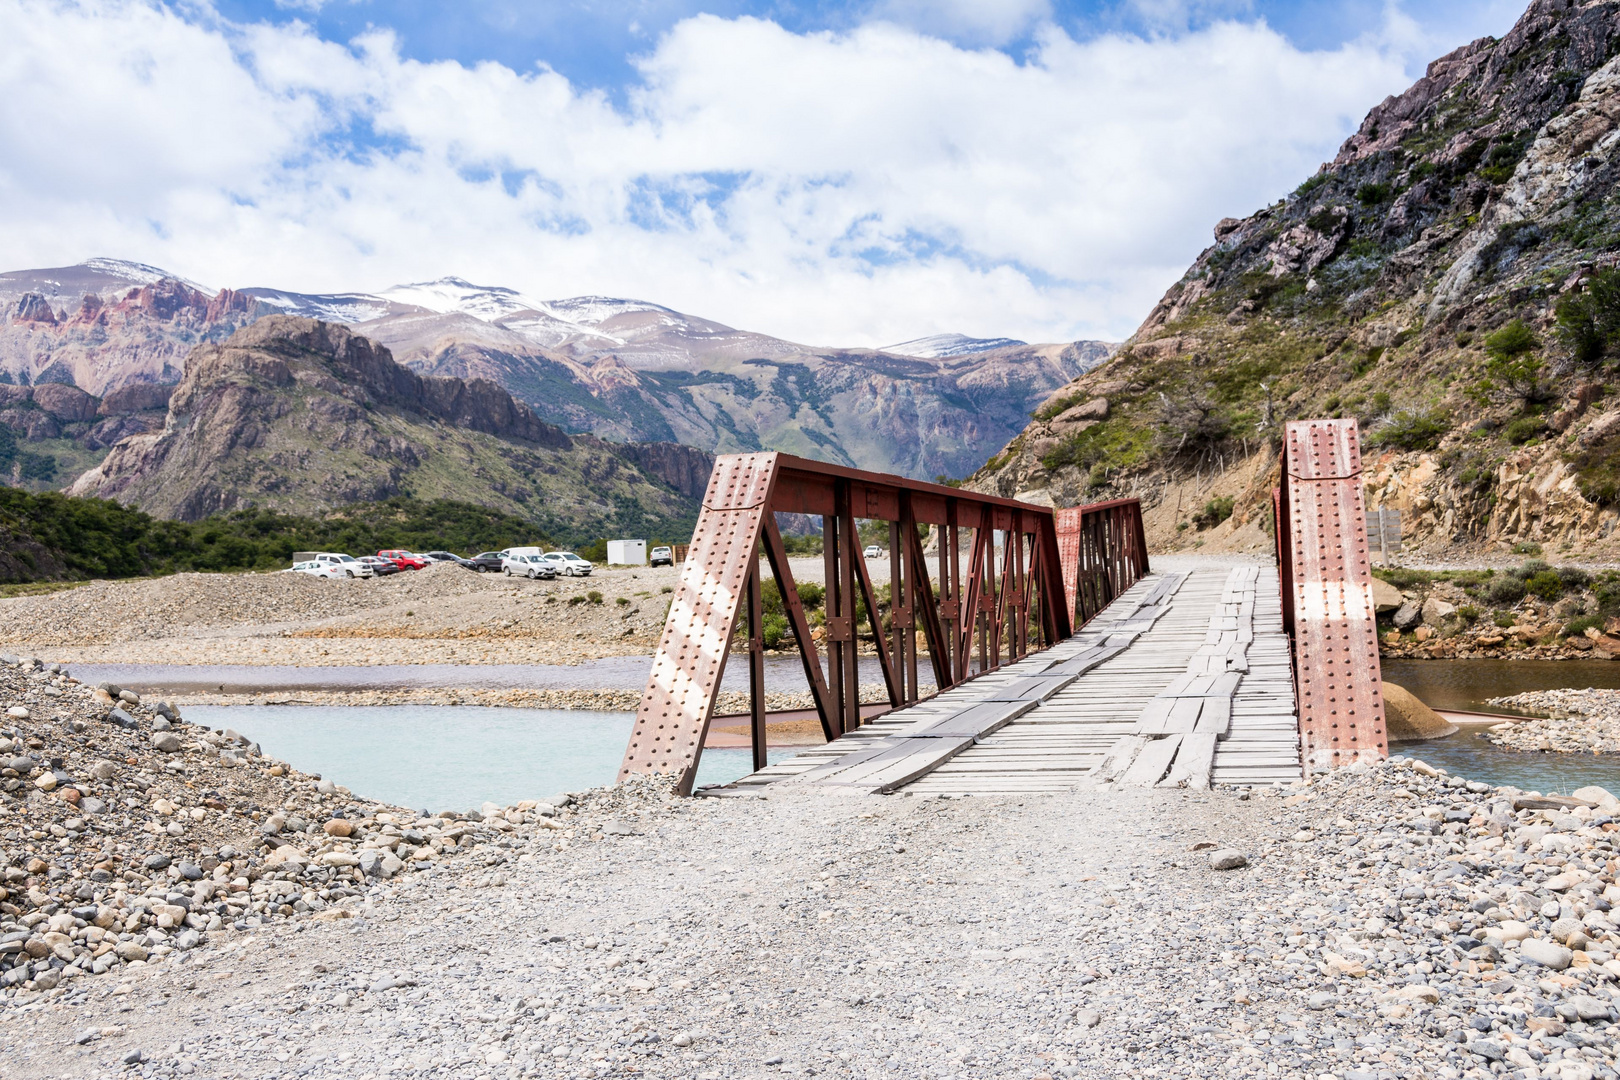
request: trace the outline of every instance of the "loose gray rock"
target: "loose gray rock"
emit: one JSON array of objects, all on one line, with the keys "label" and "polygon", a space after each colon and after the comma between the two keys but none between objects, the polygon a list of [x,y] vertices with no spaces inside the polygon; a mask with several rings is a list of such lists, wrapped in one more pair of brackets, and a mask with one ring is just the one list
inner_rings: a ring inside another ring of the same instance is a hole
[{"label": "loose gray rock", "polygon": [[181,749],[182,743],[178,736],[171,732],[157,732],[151,738],[152,747],[164,753],[172,753],[177,752]]},{"label": "loose gray rock", "polygon": [[1422,612],[1420,606],[1408,601],[1398,608],[1392,618],[1393,623],[1396,628],[1404,632],[1415,628],[1422,620]]},{"label": "loose gray rock", "polygon": [[1543,939],[1531,937],[1524,940],[1520,945],[1519,954],[1523,958],[1552,969],[1561,971],[1569,967],[1572,961],[1573,954],[1571,950]]},{"label": "loose gray rock", "polygon": [[1245,854],[1235,849],[1220,849],[1210,853],[1208,860],[1210,868],[1219,871],[1238,869],[1248,865],[1248,859]]}]

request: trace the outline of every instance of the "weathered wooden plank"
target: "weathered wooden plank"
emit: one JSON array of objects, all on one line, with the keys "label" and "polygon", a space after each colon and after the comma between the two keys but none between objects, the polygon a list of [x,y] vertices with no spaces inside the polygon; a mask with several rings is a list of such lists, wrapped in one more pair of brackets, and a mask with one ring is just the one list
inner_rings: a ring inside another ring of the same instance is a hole
[{"label": "weathered wooden plank", "polygon": [[1119,738],[1108,751],[1097,767],[1095,774],[1097,781],[1107,782],[1123,774],[1131,765],[1148,740],[1140,736],[1130,735]]},{"label": "weathered wooden plank", "polygon": [[1209,786],[1217,739],[1213,734],[1193,733],[1183,738],[1170,771],[1160,786],[1183,787],[1202,789]]},{"label": "weathered wooden plank", "polygon": [[1172,735],[1165,738],[1149,741],[1136,756],[1130,766],[1120,777],[1119,784],[1123,787],[1152,787],[1159,781],[1170,767],[1183,738],[1179,735]]}]

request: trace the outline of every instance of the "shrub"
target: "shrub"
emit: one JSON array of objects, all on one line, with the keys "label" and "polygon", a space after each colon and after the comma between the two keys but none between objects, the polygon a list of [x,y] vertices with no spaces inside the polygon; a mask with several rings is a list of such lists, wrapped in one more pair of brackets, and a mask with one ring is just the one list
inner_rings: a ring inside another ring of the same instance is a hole
[{"label": "shrub", "polygon": [[621,596],[616,598],[615,604],[621,607],[625,607],[629,605],[631,601],[628,597]]},{"label": "shrub", "polygon": [[1620,345],[1620,268],[1600,271],[1589,277],[1581,291],[1571,293],[1560,299],[1556,307],[1556,335],[1576,365],[1589,368],[1595,367],[1614,355]]},{"label": "shrub", "polygon": [[1443,413],[1437,411],[1403,410],[1392,415],[1370,433],[1366,441],[1372,447],[1389,447],[1406,451],[1433,450],[1449,430],[1449,424]]},{"label": "shrub", "polygon": [[1234,508],[1234,499],[1228,495],[1210,499],[1192,518],[1194,525],[1200,530],[1216,526],[1230,518]]},{"label": "shrub", "polygon": [[1563,583],[1556,572],[1545,570],[1532,575],[1525,583],[1525,587],[1528,592],[1544,600],[1554,600],[1563,592]]},{"label": "shrub", "polygon": [[1530,559],[1517,568],[1507,570],[1508,574],[1522,581],[1526,581],[1536,574],[1551,569],[1550,565],[1541,559]]},{"label": "shrub", "polygon": [[1584,635],[1585,631],[1592,628],[1601,629],[1604,622],[1603,617],[1595,615],[1579,617],[1567,623],[1561,632],[1563,637],[1574,637]]},{"label": "shrub", "polygon": [[1514,554],[1527,555],[1539,555],[1543,552],[1540,545],[1536,543],[1528,541],[1522,541],[1514,545],[1512,551]]},{"label": "shrub", "polygon": [[660,587],[660,594],[669,594],[673,592],[673,587],[668,585]]},{"label": "shrub", "polygon": [[785,615],[774,614],[765,617],[762,621],[762,628],[761,637],[766,648],[776,649],[789,634],[789,623]]},{"label": "shrub", "polygon": [[1566,589],[1578,589],[1586,587],[1592,580],[1591,576],[1587,571],[1574,567],[1560,567],[1555,571]]},{"label": "shrub", "polygon": [[1455,613],[1457,617],[1464,625],[1471,626],[1478,621],[1481,614],[1479,609],[1471,605],[1465,605],[1458,608]]},{"label": "shrub", "polygon": [[1504,629],[1510,628],[1515,625],[1517,621],[1515,616],[1511,612],[1505,611],[1499,611],[1494,614],[1493,621],[1497,627]]},{"label": "shrub", "polygon": [[821,607],[824,601],[826,592],[825,588],[822,584],[813,582],[797,583],[796,590],[802,606],[807,610],[817,609]]},{"label": "shrub", "polygon": [[1504,437],[1511,445],[1522,445],[1541,434],[1544,429],[1544,424],[1541,418],[1532,416],[1525,416],[1516,419],[1509,423],[1503,430]]},{"label": "shrub", "polygon": [[1372,206],[1380,204],[1391,198],[1392,190],[1388,183],[1366,183],[1357,188],[1356,195],[1358,201],[1365,206]]},{"label": "shrub", "polygon": [[1492,582],[1486,593],[1486,599],[1490,602],[1496,604],[1513,604],[1522,599],[1526,591],[1526,587],[1523,581],[1516,577],[1509,575],[1503,575]]},{"label": "shrub", "polygon": [[1488,357],[1482,377],[1468,393],[1477,401],[1486,405],[1516,403],[1525,407],[1551,400],[1551,388],[1545,377],[1545,365],[1533,352],[1541,345],[1531,330],[1521,320],[1515,319],[1485,339],[1485,347]]},{"label": "shrub", "polygon": [[591,590],[586,595],[589,602],[595,605],[601,605],[604,600],[603,594],[599,591],[595,590]]},{"label": "shrub", "polygon": [[587,602],[586,597],[580,594],[576,594],[569,597],[567,602],[570,606],[574,606],[586,603]]}]

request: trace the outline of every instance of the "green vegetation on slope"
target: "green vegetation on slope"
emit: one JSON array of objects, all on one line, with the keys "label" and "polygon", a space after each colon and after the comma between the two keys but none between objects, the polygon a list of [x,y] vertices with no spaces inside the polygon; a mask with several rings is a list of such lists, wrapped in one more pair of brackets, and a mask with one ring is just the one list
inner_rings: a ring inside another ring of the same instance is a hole
[{"label": "green vegetation on slope", "polygon": [[551,545],[529,520],[471,504],[445,500],[426,502],[403,498],[352,505],[318,518],[288,515],[265,510],[240,511],[192,522],[161,520],[110,500],[75,498],[52,492],[35,494],[13,488],[0,488],[0,524],[16,538],[30,538],[58,558],[66,574],[49,574],[25,550],[18,553],[19,568],[1,581],[31,581],[53,576],[75,579],[126,577],[184,571],[242,571],[286,568],[296,550],[330,550],[362,555],[385,549],[446,550],[468,554],[520,544]]}]

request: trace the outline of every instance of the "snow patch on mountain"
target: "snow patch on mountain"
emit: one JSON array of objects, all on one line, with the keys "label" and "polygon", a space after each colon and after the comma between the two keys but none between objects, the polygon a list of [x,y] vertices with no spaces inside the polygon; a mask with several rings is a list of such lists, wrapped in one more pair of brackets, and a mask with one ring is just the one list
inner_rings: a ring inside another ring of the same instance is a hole
[{"label": "snow patch on mountain", "polygon": [[541,303],[524,297],[514,289],[496,286],[478,286],[457,277],[446,277],[435,281],[398,285],[382,291],[379,295],[386,300],[442,313],[465,313],[489,322],[517,313],[542,309]]},{"label": "snow patch on mountain", "polygon": [[212,290],[157,267],[133,261],[102,257],[87,259],[80,265],[108,276],[124,280],[133,286],[147,286],[164,279],[179,280],[191,287],[212,294]]},{"label": "snow patch on mountain", "polygon": [[400,312],[401,305],[395,305],[375,295],[359,293],[321,294],[305,294],[258,287],[242,290],[247,294],[285,314],[347,324],[360,324]]},{"label": "snow patch on mountain", "polygon": [[947,333],[924,337],[884,347],[879,351],[893,354],[928,359],[943,359],[1004,348],[1027,345],[1024,341],[1007,338],[979,339],[956,333]]}]

